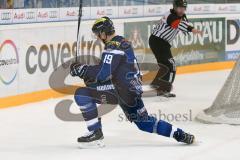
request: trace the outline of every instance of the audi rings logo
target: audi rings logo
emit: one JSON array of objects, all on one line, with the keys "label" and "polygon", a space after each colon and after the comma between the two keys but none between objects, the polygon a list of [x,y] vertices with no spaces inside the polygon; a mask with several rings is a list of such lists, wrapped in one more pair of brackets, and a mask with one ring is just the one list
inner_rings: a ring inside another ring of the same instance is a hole
[{"label": "audi rings logo", "polygon": [[30,12],[26,12],[26,19],[35,19],[36,15],[35,12],[31,11]]},{"label": "audi rings logo", "polygon": [[1,44],[0,49],[0,82],[1,82],[6,85],[11,85],[9,84],[13,83],[17,76],[18,70],[19,57],[18,53],[17,48],[14,42],[10,40],[6,40]]},{"label": "audi rings logo", "polygon": [[48,18],[53,19],[58,18],[58,12],[56,11],[51,11],[41,12],[39,11],[37,16],[39,17],[37,18],[43,18],[41,19],[45,18],[44,19]]},{"label": "audi rings logo", "polygon": [[12,16],[11,12],[2,12],[1,15],[1,20],[11,20],[11,14]]},{"label": "audi rings logo", "polygon": [[49,14],[49,18],[57,18],[58,16],[57,15],[57,11],[50,11]]}]

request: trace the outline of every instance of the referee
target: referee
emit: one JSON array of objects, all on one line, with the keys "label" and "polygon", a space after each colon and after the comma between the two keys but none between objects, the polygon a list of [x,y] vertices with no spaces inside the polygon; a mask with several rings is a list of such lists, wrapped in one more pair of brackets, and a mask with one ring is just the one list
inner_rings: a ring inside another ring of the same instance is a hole
[{"label": "referee", "polygon": [[188,20],[185,13],[187,6],[187,0],[174,0],[173,5],[173,9],[167,12],[160,21],[154,28],[152,33],[149,39],[149,44],[151,49],[155,56],[160,67],[156,76],[151,85],[152,88],[156,89],[159,96],[170,97],[175,97],[176,95],[170,93],[172,89],[172,85],[174,81],[176,73],[176,66],[171,51],[171,43],[176,36],[180,32],[187,33],[191,32],[195,34],[202,34],[202,31],[197,30],[193,27],[189,25]]}]

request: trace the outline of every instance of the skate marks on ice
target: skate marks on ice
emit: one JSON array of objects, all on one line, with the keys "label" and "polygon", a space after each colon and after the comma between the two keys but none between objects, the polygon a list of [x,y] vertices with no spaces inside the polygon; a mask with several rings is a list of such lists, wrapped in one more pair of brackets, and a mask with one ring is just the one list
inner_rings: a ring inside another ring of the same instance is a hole
[{"label": "skate marks on ice", "polygon": [[[82,146],[80,143],[81,147],[78,148],[81,149],[96,149],[98,148],[106,150],[119,149],[139,149],[143,148],[150,149],[166,148],[183,147],[196,147],[200,146],[202,142],[200,141],[195,141],[195,143],[190,145],[178,142],[173,139],[171,139],[164,137],[160,137],[157,135],[150,135],[146,133],[143,133],[142,135],[144,136],[140,137],[137,136],[141,134],[142,133],[136,133],[136,137],[128,137],[128,138],[124,135],[128,135],[124,133],[120,135],[110,136],[111,137],[107,136],[102,142],[104,143],[104,146],[97,146],[99,145],[95,143],[89,144],[92,146],[86,145]],[[133,132],[130,132],[130,136],[131,134]]]},{"label": "skate marks on ice", "polygon": [[[225,149],[227,148],[225,147],[234,145],[234,143],[239,143],[235,141],[237,140],[235,139],[239,139],[239,134],[236,134],[236,136],[230,137],[227,139],[221,140],[217,143],[211,144],[212,143],[205,140],[206,141],[196,141],[196,145],[195,143],[194,146],[200,146],[201,144],[201,148],[191,153],[186,157],[187,156],[181,157],[179,157],[179,160],[192,160],[193,156],[194,158],[194,159],[198,160],[205,159],[209,159],[205,157],[211,157],[211,159],[215,159],[211,156],[214,155],[222,155],[222,156],[219,156],[223,159],[225,159],[226,158],[222,157],[224,154],[225,157],[224,153],[220,154],[221,150],[228,151],[228,152],[230,151]],[[236,153],[237,151],[231,150]],[[229,159],[231,156],[227,158]],[[229,154],[231,153],[226,153]],[[217,123],[216,125],[218,125]]]}]

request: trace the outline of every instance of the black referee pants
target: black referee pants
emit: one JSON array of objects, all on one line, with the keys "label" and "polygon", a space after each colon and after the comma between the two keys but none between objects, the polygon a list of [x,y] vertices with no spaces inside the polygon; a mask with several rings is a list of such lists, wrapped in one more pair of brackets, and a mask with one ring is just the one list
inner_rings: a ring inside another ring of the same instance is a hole
[{"label": "black referee pants", "polygon": [[156,88],[164,92],[170,92],[172,88],[172,83],[174,82],[176,73],[176,67],[175,62],[172,55],[171,50],[171,45],[166,41],[156,36],[152,35],[151,35],[149,39],[149,44],[151,49],[157,60],[159,67],[160,67],[157,74],[155,78],[152,82],[151,85]]}]

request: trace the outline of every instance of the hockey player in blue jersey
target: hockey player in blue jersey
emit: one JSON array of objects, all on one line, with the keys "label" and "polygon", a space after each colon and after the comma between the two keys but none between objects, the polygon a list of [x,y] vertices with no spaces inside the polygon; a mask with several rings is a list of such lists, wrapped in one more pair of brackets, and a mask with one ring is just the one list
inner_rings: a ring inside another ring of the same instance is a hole
[{"label": "hockey player in blue jersey", "polygon": [[75,100],[80,109],[87,124],[89,134],[88,134],[77,139],[80,144],[95,145],[103,146],[102,143],[103,136],[101,120],[99,116],[96,104],[100,104],[104,103],[111,104],[119,104],[129,121],[136,124],[136,125],[140,130],[151,133],[155,133],[159,135],[176,139],[178,142],[182,142],[188,144],[192,144],[194,141],[194,136],[183,131],[182,129],[174,127],[170,124],[162,120],[157,120],[156,118],[149,115],[145,107],[141,97],[142,92],[140,71],[138,65],[131,43],[121,36],[116,35],[113,23],[107,16],[96,20],[92,28],[93,33],[105,44],[105,48],[102,54],[101,62],[97,65],[92,65],[82,64],[77,62],[72,64],[70,70],[70,74],[73,76],[77,76],[84,80],[87,86],[76,90],[75,96]]}]

